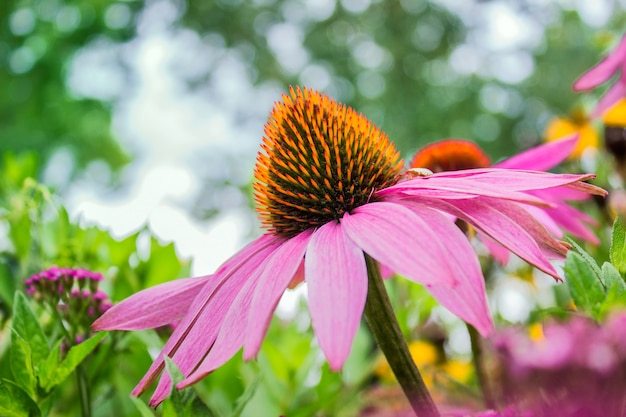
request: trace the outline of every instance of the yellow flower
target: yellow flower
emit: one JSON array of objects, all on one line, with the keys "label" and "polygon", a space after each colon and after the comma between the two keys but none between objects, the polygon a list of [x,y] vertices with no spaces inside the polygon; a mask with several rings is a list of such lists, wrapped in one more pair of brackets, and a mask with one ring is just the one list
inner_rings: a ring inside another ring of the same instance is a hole
[{"label": "yellow flower", "polygon": [[527,330],[528,332],[529,338],[535,342],[538,342],[544,339],[545,335],[544,337],[543,327],[541,323],[534,323],[529,325]]},{"label": "yellow flower", "polygon": [[605,113],[602,119],[605,125],[609,126],[626,127],[626,99],[623,99],[618,102]]},{"label": "yellow flower", "polygon": [[442,371],[446,373],[450,377],[455,380],[462,383],[468,382],[473,374],[474,369],[472,364],[467,361],[463,361],[455,359],[451,359],[443,364],[441,367]]},{"label": "yellow flower", "polygon": [[[409,343],[409,350],[414,361],[419,368],[426,366],[433,365],[438,361],[439,357],[436,347],[429,342],[418,340]],[[384,381],[388,382],[395,381],[395,377],[387,361],[383,355],[381,355],[378,360],[374,370],[375,374]],[[432,385],[432,378],[429,374],[423,373],[424,383],[428,386]]]},{"label": "yellow flower", "polygon": [[548,142],[554,141],[575,133],[579,134],[579,140],[575,149],[569,157],[569,159],[578,159],[587,148],[598,148],[599,142],[599,136],[587,117],[580,113],[575,113],[571,119],[560,117],[553,118],[548,124],[544,132],[545,140]]}]

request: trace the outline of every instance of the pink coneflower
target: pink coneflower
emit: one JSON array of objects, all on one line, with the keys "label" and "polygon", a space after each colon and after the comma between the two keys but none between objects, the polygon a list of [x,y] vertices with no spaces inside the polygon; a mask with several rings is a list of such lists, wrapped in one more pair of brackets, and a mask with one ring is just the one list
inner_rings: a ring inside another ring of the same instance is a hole
[{"label": "pink coneflower", "polygon": [[[528,194],[530,190],[558,187],[603,195],[605,191],[581,182],[593,175],[565,175],[488,168],[443,173],[406,179],[402,174],[403,161],[386,135],[362,115],[316,91],[296,88],[276,104],[265,127],[265,134],[255,169],[255,197],[261,220],[268,231],[225,262],[213,275],[170,282],[143,291],[112,307],[94,325],[95,330],[151,328],[181,320],[160,354],[132,394],[140,395],[163,370],[164,355],[171,356],[186,378],[177,386],[181,388],[193,384],[226,362],[243,347],[244,359],[256,357],[276,306],[285,290],[302,278],[307,282],[310,314],[316,338],[332,370],[340,369],[348,356],[368,297],[368,265],[376,265],[372,258],[415,282],[425,285],[442,305],[486,335],[493,327],[486,301],[484,282],[476,254],[464,234],[453,221],[460,217],[484,234],[542,270],[557,276],[548,258],[563,257],[568,247],[553,238],[519,203],[548,206],[544,200]],[[170,390],[169,376],[163,375],[150,402],[154,405],[163,400]]]},{"label": "pink coneflower", "polygon": [[588,90],[596,88],[610,79],[617,72],[621,71],[620,77],[608,90],[603,96],[594,110],[592,114],[593,117],[599,117],[623,98],[626,98],[626,36],[624,36],[616,48],[604,59],[585,73],[574,83],[573,87],[575,91],[579,91]]},{"label": "pink coneflower", "polygon": [[[563,230],[575,236],[597,245],[599,241],[596,235],[586,225],[596,226],[597,222],[590,216],[568,205],[567,201],[580,201],[588,198],[589,194],[565,187],[557,187],[537,190],[529,190],[525,192],[551,204],[543,207],[524,205],[524,209],[530,213],[549,231],[557,238],[563,238]],[[461,139],[446,139],[428,145],[418,151],[412,159],[410,164],[410,168],[425,168],[435,172],[451,171],[465,169],[485,168],[491,166],[490,158],[473,142]],[[578,140],[578,135],[572,135],[562,139],[538,146],[493,165],[494,168],[541,171],[551,169],[565,160],[575,148]],[[509,252],[479,231],[479,236],[498,260],[504,263],[508,260]]]},{"label": "pink coneflower", "polygon": [[496,383],[501,392],[501,404],[515,409],[518,415],[528,415],[540,417],[565,416],[570,417],[626,417],[626,398],[623,391],[626,386],[626,313],[617,312],[601,325],[583,316],[574,316],[564,323],[552,321],[531,332],[518,328],[507,328],[492,337],[491,344],[499,370]]}]

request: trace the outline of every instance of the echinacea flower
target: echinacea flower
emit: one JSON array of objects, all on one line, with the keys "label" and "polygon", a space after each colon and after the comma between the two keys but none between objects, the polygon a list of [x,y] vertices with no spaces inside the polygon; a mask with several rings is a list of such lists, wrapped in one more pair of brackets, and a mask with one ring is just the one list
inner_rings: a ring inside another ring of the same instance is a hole
[{"label": "echinacea flower", "polygon": [[[425,285],[441,304],[487,336],[493,326],[487,305],[483,279],[478,260],[466,236],[455,226],[452,216],[462,219],[548,274],[557,275],[548,258],[564,256],[568,247],[553,238],[519,203],[545,206],[549,204],[527,192],[556,187],[604,195],[601,189],[582,182],[593,175],[558,175],[540,172],[489,168],[442,173],[408,179],[402,175],[403,163],[388,136],[359,113],[319,92],[297,88],[275,105],[268,121],[255,169],[255,201],[266,232],[226,261],[213,275],[170,282],[140,292],[114,306],[93,325],[96,330],[152,328],[180,320],[163,349],[132,394],[139,395],[158,377],[164,366],[164,355],[172,358],[185,377],[178,388],[191,385],[222,365],[243,347],[244,360],[256,357],[276,306],[285,290],[303,279],[307,283],[310,315],[317,341],[332,370],[339,370],[348,356],[363,313],[368,290],[367,255],[415,282]],[[163,374],[150,402],[153,406],[163,400],[170,390],[171,380]]]},{"label": "echinacea flower", "polygon": [[[567,204],[568,201],[579,201],[588,198],[589,194],[564,187],[555,187],[536,190],[529,190],[525,192],[551,204],[548,206],[540,207],[525,205],[524,209],[534,216],[549,231],[557,238],[563,238],[563,229],[575,236],[597,245],[599,241],[595,234],[586,225],[596,226],[597,222],[591,217]],[[461,169],[483,168],[491,166],[490,158],[473,142],[461,139],[446,139],[428,145],[418,151],[412,159],[410,164],[410,168],[424,168],[437,172],[451,171]],[[579,135],[570,136],[544,144],[518,154],[493,165],[494,168],[521,170],[536,170],[541,171],[551,169],[566,159],[576,148]],[[496,258],[504,264],[508,258],[508,251],[502,249],[501,245],[494,245],[493,239],[486,237],[479,229],[478,234]]]},{"label": "echinacea flower", "polygon": [[579,91],[594,89],[608,81],[613,75],[621,71],[619,78],[607,91],[600,100],[597,105],[592,114],[593,117],[599,117],[607,110],[617,103],[621,99],[626,97],[626,34],[621,40],[617,47],[604,59],[585,73],[574,82],[573,89]]}]

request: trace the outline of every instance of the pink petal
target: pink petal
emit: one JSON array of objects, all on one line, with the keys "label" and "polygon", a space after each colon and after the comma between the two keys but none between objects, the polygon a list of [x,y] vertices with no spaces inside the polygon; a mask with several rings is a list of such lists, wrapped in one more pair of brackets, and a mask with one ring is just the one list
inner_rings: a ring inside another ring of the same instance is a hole
[{"label": "pink petal", "polygon": [[494,165],[497,168],[511,169],[532,170],[542,171],[551,169],[566,159],[572,152],[576,146],[579,138],[579,134],[573,134],[562,139],[544,144],[518,154]]},{"label": "pink petal", "polygon": [[488,198],[467,200],[452,200],[448,202],[432,201],[427,204],[455,215],[483,232],[488,236],[520,257],[541,270],[559,279],[558,275],[547,259],[546,254],[562,257],[566,250],[560,243],[553,239],[538,222],[516,204],[500,200]]},{"label": "pink petal", "polygon": [[553,235],[558,238],[563,238],[563,232],[561,228],[549,213],[559,211],[549,208],[541,208],[528,205],[524,205],[523,209],[533,216],[536,220],[540,223]]},{"label": "pink petal", "polygon": [[92,324],[92,328],[97,331],[104,330],[139,330],[160,327],[179,320],[186,312],[203,285],[214,286],[216,281],[213,275],[203,277],[179,279],[152,287],[139,292],[114,305]]},{"label": "pink petal", "polygon": [[493,328],[493,322],[487,305],[484,279],[478,259],[472,246],[463,232],[444,215],[421,204],[411,204],[411,209],[418,214],[420,218],[424,219],[433,230],[437,230],[439,235],[438,239],[445,242],[444,248],[446,252],[447,260],[457,279],[458,285],[451,287],[447,285],[426,285],[436,299],[451,312],[476,328],[483,336],[487,336]]},{"label": "pink petal", "polygon": [[246,333],[244,351],[244,359],[247,360],[253,357],[258,353],[270,323],[272,315],[281,297],[300,269],[305,252],[311,238],[312,231],[305,231],[285,242],[268,260],[263,272],[259,279],[259,284],[252,300],[249,317],[245,324]]},{"label": "pink petal", "polygon": [[510,258],[510,251],[492,239],[487,235],[483,233],[479,228],[476,231],[478,237],[488,250],[491,255],[496,261],[502,265],[506,265]]},{"label": "pink petal", "polygon": [[[197,369],[183,381],[179,384],[178,388],[183,388],[196,382],[225,363],[241,348],[247,335],[258,334],[258,343],[252,354],[257,353],[270,321],[272,313],[280,297],[295,274],[302,260],[311,232],[305,231],[296,236],[285,241],[271,253],[262,267],[257,268],[249,278],[247,283],[239,292],[224,320],[214,345]],[[260,311],[256,310],[252,299],[258,299],[260,295]],[[279,291],[268,291],[268,287]]]},{"label": "pink petal", "polygon": [[617,71],[620,66],[624,61],[626,56],[626,36],[624,36],[616,49],[600,62],[582,75],[579,79],[575,81],[573,87],[575,91],[588,90],[596,87],[609,80],[613,74]]},{"label": "pink petal", "polygon": [[195,370],[176,386],[178,389],[182,389],[197,382],[228,361],[243,345],[245,325],[248,315],[250,305],[254,291],[257,288],[258,280],[263,268],[259,267],[252,274],[242,288],[238,290],[237,294],[220,326],[219,332],[212,347],[206,356]]},{"label": "pink petal", "polygon": [[[504,187],[511,191],[526,191],[558,187],[568,185],[573,186],[582,181],[596,177],[592,174],[554,174],[540,171],[520,170],[496,168],[492,168],[483,172],[478,172],[473,175],[468,175],[461,179],[441,176],[422,177],[427,181],[430,179],[446,184],[462,181],[463,187],[473,187],[490,186],[495,188]],[[492,197],[499,197],[496,194]]]},{"label": "pink petal", "polygon": [[321,349],[324,353],[332,370],[340,370],[350,352],[354,338],[359,326],[367,295],[368,280],[364,255],[361,249],[354,244],[343,230],[343,225],[331,221],[315,231],[309,243],[305,260],[305,275],[308,286],[309,307],[314,330]]},{"label": "pink petal", "polygon": [[[449,177],[421,177],[411,180],[404,181],[390,187],[384,189],[378,192],[377,196],[386,199],[399,192],[411,197],[446,199],[445,200],[474,198],[478,196],[488,196],[539,205],[548,206],[549,204],[535,196],[526,193],[500,186],[493,185],[484,180],[474,180],[475,176],[459,178],[455,176]],[[421,178],[431,178],[428,182],[421,180]]]},{"label": "pink petal", "polygon": [[591,224],[595,224],[595,220],[590,218],[583,213],[565,204],[559,203],[555,209],[546,209],[546,213],[551,216],[555,223],[569,233],[595,245],[599,245],[600,243],[599,239],[592,231],[587,228],[583,222],[591,220]]},{"label": "pink petal", "polygon": [[620,81],[611,86],[607,92],[602,96],[595,108],[591,114],[591,118],[596,118],[601,116],[608,110],[616,104],[620,100],[626,96],[626,84]]},{"label": "pink petal", "polygon": [[[222,322],[229,308],[237,294],[248,278],[272,251],[282,242],[274,237],[261,236],[241,250],[248,256],[237,256],[238,262],[231,262],[231,270],[222,270],[222,274],[216,277],[218,283],[215,288],[210,291],[203,289],[179,324],[148,372],[133,391],[133,395],[138,395],[146,389],[163,368],[163,356],[166,355],[172,358],[184,375],[188,375],[208,352],[216,338]],[[162,401],[169,393],[171,385],[170,377],[164,373],[150,402],[153,406]]]},{"label": "pink petal", "polygon": [[447,252],[440,236],[428,224],[409,209],[399,204],[388,202],[375,202],[366,204],[355,209],[352,215],[346,213],[342,219],[341,224],[348,236],[363,250],[379,262],[410,279],[423,284],[437,284],[454,286],[457,282],[453,268],[448,264]]}]

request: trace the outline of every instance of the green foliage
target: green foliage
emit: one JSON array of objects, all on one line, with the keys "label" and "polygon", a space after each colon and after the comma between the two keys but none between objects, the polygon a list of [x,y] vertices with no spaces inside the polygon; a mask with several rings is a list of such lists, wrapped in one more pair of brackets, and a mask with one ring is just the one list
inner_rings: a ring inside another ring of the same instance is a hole
[{"label": "green foliage", "polygon": [[613,227],[612,240],[611,239],[610,258],[611,262],[622,275],[626,274],[626,224],[624,220],[620,215],[615,220]]},{"label": "green foliage", "polygon": [[588,312],[593,313],[597,312],[600,305],[605,299],[606,295],[604,286],[599,275],[594,271],[594,267],[582,256],[575,252],[570,251],[567,256],[565,267],[565,274],[570,293],[577,307],[582,310]]},{"label": "green foliage", "polygon": [[[61,363],[55,366],[51,369],[47,369],[47,374],[52,376],[49,379],[41,381],[41,385],[44,390],[48,391],[66,380],[85,359],[98,345],[107,334],[106,332],[102,332],[95,335],[89,339],[77,345],[72,346]],[[50,362],[46,362],[46,365],[50,365]]]},{"label": "green foliage", "polygon": [[[134,34],[133,18],[143,5],[143,1],[138,0],[119,2],[80,0],[68,0],[53,2],[42,0],[4,0],[0,5],[0,37],[2,41],[3,63],[0,67],[0,84],[4,86],[0,91],[0,112],[3,122],[0,126],[0,154],[8,151],[21,152],[36,149],[41,160],[38,170],[43,168],[54,151],[62,148],[69,149],[78,168],[82,168],[91,161],[98,159],[106,161],[112,168],[118,168],[129,161],[127,155],[112,136],[110,130],[110,109],[107,103],[91,98],[78,97],[68,87],[67,79],[70,62],[81,49],[96,41],[102,44],[112,44],[130,39]],[[129,15],[124,25],[113,24],[110,17],[116,7]]]},{"label": "green foliage", "polygon": [[19,387],[12,382],[7,380],[2,380],[0,383],[0,414],[7,417],[39,417],[41,413],[36,403],[32,400],[30,396]]},{"label": "green foliage", "polygon": [[613,309],[626,306],[626,284],[624,280],[624,266],[626,262],[625,257],[626,253],[624,245],[626,237],[623,220],[618,217],[614,223],[612,234],[612,242],[610,253],[611,263],[606,262],[600,267],[595,259],[574,242],[570,240],[575,250],[568,253],[565,265],[566,282],[573,300],[578,309],[589,314],[598,319],[602,319]]}]

